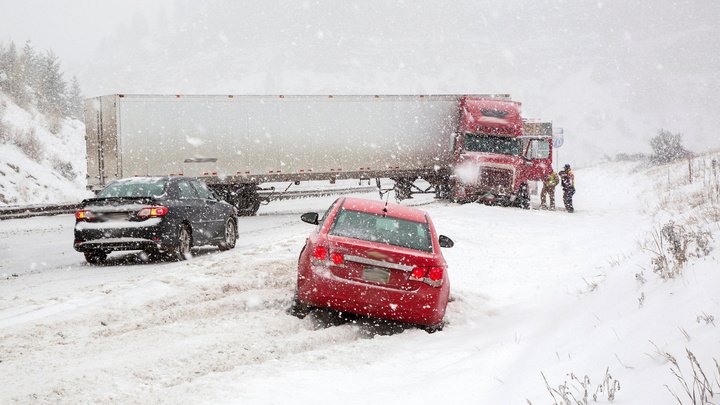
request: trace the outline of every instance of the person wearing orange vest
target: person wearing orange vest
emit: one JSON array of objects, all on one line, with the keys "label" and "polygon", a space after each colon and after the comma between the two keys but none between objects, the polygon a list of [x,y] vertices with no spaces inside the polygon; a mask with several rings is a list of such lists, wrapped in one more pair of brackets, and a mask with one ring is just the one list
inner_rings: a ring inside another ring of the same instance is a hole
[{"label": "person wearing orange vest", "polygon": [[558,174],[552,169],[550,174],[545,176],[541,193],[541,209],[547,209],[548,207],[546,204],[546,195],[549,196],[549,209],[554,211],[555,207],[555,188],[559,182]]},{"label": "person wearing orange vest", "polygon": [[575,192],[575,179],[574,175],[569,164],[565,164],[564,169],[559,172],[560,177],[561,185],[563,189],[563,200],[566,210],[570,213],[574,212],[574,210],[572,198]]}]

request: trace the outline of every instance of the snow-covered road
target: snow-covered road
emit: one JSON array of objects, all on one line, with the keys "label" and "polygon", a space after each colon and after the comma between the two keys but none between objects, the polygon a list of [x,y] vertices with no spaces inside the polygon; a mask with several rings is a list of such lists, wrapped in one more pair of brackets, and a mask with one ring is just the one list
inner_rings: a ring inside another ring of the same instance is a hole
[{"label": "snow-covered road", "polygon": [[[71,248],[73,216],[0,221],[0,403],[46,401],[78,402],[257,403],[462,403],[550,403],[540,372],[560,381],[566,372],[587,373],[600,377],[608,365],[622,373],[618,358],[642,359],[644,347],[623,351],[637,319],[606,327],[621,302],[637,309],[637,296],[591,294],[621,262],[631,261],[650,222],[642,195],[651,184],[622,165],[591,168],[579,172],[576,214],[436,202],[426,199],[412,200],[430,213],[440,233],[453,237],[455,247],[444,251],[449,267],[453,302],[449,303],[446,330],[433,334],[363,321],[344,324],[327,312],[300,320],[285,314],[293,293],[297,256],[311,227],[298,219],[301,212],[324,210],[335,197],[285,201],[263,207],[258,217],[240,218],[240,241],[234,251],[201,250],[192,260],[178,263],[144,263],[137,254],[114,255],[106,266],[90,266]],[[630,272],[621,290],[636,291]]]}]

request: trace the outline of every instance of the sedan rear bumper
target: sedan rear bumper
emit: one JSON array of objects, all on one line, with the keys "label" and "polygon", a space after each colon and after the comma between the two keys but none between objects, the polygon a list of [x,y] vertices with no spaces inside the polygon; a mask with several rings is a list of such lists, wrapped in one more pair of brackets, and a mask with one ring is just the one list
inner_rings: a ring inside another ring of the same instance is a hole
[{"label": "sedan rear bumper", "polygon": [[432,287],[419,281],[415,290],[400,290],[379,285],[359,282],[338,277],[332,274],[328,269],[321,267],[313,267],[310,271],[300,272],[298,280],[298,297],[301,302],[313,306],[324,307],[339,311],[344,311],[367,316],[422,325],[436,325],[440,323],[444,316],[449,294],[449,286],[446,282],[440,287]]},{"label": "sedan rear bumper", "polygon": [[174,228],[169,221],[163,221],[158,218],[152,221],[148,220],[134,224],[134,226],[109,224],[105,226],[101,223],[90,223],[78,222],[75,228],[74,249],[79,252],[84,252],[98,250],[110,251],[131,250],[166,250],[177,244],[177,232],[173,232]]},{"label": "sedan rear bumper", "polygon": [[75,250],[81,252],[101,250],[108,251],[135,250],[162,250],[162,245],[157,241],[140,238],[104,238],[102,239],[95,239],[82,242],[76,241],[74,245]]}]

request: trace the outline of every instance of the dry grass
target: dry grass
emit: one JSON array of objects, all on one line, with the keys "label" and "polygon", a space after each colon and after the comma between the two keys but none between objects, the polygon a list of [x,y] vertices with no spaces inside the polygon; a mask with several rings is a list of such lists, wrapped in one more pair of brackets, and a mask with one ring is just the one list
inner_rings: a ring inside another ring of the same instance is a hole
[{"label": "dry grass", "polygon": [[714,367],[708,373],[704,370],[695,356],[690,350],[686,349],[686,355],[689,361],[693,375],[686,377],[683,373],[677,359],[671,354],[667,352],[660,352],[671,364],[670,372],[675,376],[681,387],[682,391],[685,395],[679,395],[666,384],[666,388],[679,404],[684,404],[680,397],[687,398],[688,404],[699,405],[703,405],[716,404],[718,399],[720,399],[720,365],[717,360],[713,357]]},{"label": "dry grass", "polygon": [[673,279],[681,275],[683,268],[690,258],[698,258],[708,256],[712,249],[711,243],[713,239],[711,233],[704,229],[692,228],[671,221],[652,230],[650,240],[644,244],[643,248],[652,253],[651,262],[652,271],[664,279]]},{"label": "dry grass", "polygon": [[[556,388],[552,387],[543,373],[541,372],[542,377],[545,383],[547,389],[553,400],[552,405],[587,405],[592,386],[590,379],[587,375],[580,378],[573,373],[568,373],[569,380],[565,381]],[[604,397],[610,402],[613,402],[618,392],[621,388],[619,380],[613,378],[609,371],[608,367],[602,380],[597,386],[592,396],[593,401],[596,402]],[[531,405],[531,401],[526,401]]]},{"label": "dry grass", "polygon": [[12,142],[17,146],[31,159],[39,163],[43,159],[45,151],[43,145],[40,141],[36,133],[35,129],[28,130],[30,131],[18,130],[13,131],[12,138]]}]

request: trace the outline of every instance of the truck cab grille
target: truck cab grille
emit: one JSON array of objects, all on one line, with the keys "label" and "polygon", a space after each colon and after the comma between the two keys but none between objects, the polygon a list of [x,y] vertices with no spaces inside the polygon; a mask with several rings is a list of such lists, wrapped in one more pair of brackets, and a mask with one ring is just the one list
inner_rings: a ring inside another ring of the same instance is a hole
[{"label": "truck cab grille", "polygon": [[481,167],[479,175],[479,185],[483,190],[506,191],[512,190],[513,174],[511,170],[492,167]]}]

